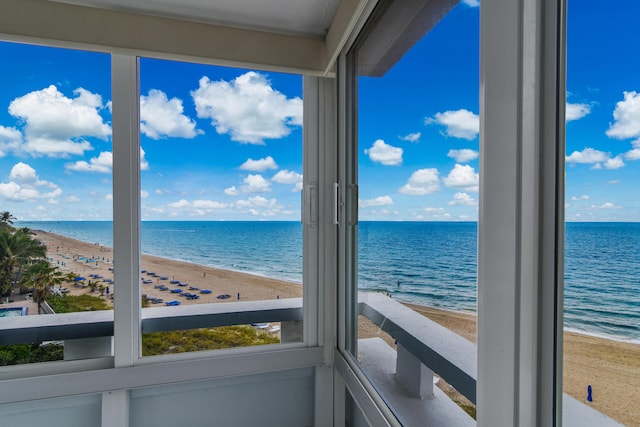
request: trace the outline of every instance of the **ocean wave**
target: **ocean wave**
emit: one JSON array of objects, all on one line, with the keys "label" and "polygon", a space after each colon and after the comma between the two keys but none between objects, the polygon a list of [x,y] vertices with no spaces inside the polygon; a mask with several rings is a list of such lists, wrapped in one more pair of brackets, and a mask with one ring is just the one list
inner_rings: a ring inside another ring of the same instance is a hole
[{"label": "ocean wave", "polygon": [[634,344],[640,344],[640,339],[626,337],[612,334],[593,332],[587,329],[583,329],[575,327],[567,327],[565,326],[563,330],[566,332],[571,332],[594,337],[606,339],[619,342]]}]

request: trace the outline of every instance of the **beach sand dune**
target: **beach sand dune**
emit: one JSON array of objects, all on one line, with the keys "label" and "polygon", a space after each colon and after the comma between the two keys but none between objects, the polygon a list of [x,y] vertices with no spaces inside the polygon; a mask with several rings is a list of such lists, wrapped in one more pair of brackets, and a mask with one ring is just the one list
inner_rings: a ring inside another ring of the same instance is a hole
[{"label": "beach sand dune", "polygon": [[[640,427],[640,345],[621,342],[576,333],[566,332],[564,336],[564,355],[563,380],[565,392],[626,425]],[[153,297],[168,300],[178,299],[182,304],[211,303],[237,300],[239,292],[241,300],[258,300],[299,297],[303,294],[301,285],[253,275],[218,269],[147,255],[142,255],[142,269],[165,278],[165,280],[142,273],[140,277],[153,282],[141,285],[141,293]],[[60,267],[62,271],[72,271],[86,277],[90,274],[96,274],[106,279],[113,279],[113,251],[108,247],[79,241],[50,233],[37,231],[37,238],[46,243],[51,263]],[[476,338],[476,316],[471,314],[438,309],[411,304],[406,304],[411,308],[474,342]],[[154,287],[162,283],[170,289],[182,288],[188,292],[189,286],[210,290],[211,294],[199,294],[201,299],[193,300],[177,297],[169,291],[160,291]],[[364,319],[359,323],[361,337],[377,336],[381,334],[379,328]],[[71,294],[87,293],[89,288],[79,288],[67,284]],[[593,402],[586,402],[588,384],[593,387]],[[189,284],[185,288],[169,282],[175,280]],[[110,294],[117,290],[112,283],[100,282],[106,286],[110,286]],[[216,297],[225,294],[231,295],[229,299],[221,300]]]}]

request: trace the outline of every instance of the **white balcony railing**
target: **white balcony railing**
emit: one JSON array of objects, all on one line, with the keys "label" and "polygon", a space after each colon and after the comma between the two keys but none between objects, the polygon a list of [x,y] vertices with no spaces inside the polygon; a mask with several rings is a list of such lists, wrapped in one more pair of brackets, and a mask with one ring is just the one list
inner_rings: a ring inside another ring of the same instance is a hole
[{"label": "white balcony railing", "polygon": [[[359,297],[359,312],[396,340],[397,352],[379,339],[359,340],[359,350],[362,367],[384,400],[393,408],[401,408],[395,414],[410,425],[412,420],[433,420],[435,425],[442,425],[437,420],[459,420],[457,425],[475,425],[474,421],[433,385],[433,373],[437,374],[473,403],[476,401],[476,345],[392,299],[381,294],[361,293]],[[300,341],[302,332],[301,323],[303,318],[302,299],[278,299],[264,301],[232,302],[221,304],[199,304],[175,307],[155,307],[142,309],[142,333],[257,323],[281,322],[281,342]],[[65,341],[65,359],[110,356],[113,331],[113,311],[90,312],[3,318],[0,324],[0,345],[53,341]],[[597,426],[620,425],[602,414],[565,395],[565,425]]]}]

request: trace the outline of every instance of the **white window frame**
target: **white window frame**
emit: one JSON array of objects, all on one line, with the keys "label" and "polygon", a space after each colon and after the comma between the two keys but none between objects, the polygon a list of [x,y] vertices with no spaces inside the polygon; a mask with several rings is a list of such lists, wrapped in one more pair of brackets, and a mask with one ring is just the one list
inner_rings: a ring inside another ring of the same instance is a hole
[{"label": "white window frame", "polygon": [[[148,357],[141,358],[140,255],[140,207],[139,56],[112,52],[113,195],[114,251],[115,279],[118,284],[114,306],[114,357],[11,367],[12,389],[0,394],[0,404],[12,403],[77,395],[100,394],[102,398],[102,426],[128,427],[128,394],[131,389],[165,384],[248,375],[310,367],[315,369],[315,425],[330,425],[333,421],[333,345],[335,334],[335,258],[336,226],[330,214],[334,206],[335,158],[336,143],[335,126],[335,78],[303,76],[303,181],[303,186],[317,188],[304,203],[315,212],[315,220],[303,222],[303,320],[304,336],[301,342]],[[61,47],[52,42],[46,44],[52,48]],[[242,67],[248,64],[227,64]]]},{"label": "white window frame", "polygon": [[[303,220],[303,340],[299,342],[256,347],[224,349],[190,353],[141,357],[141,335],[142,311],[139,305],[141,294],[140,285],[140,261],[141,249],[140,220],[140,125],[139,109],[140,87],[139,78],[140,58],[136,56],[112,54],[113,151],[114,261],[116,268],[115,278],[120,291],[115,293],[114,310],[114,367],[121,367],[194,358],[226,356],[230,354],[244,354],[291,348],[317,347],[322,333],[319,328],[319,274],[324,274],[325,269],[318,268],[319,240],[319,203],[321,199],[318,184],[320,171],[324,171],[315,160],[319,159],[321,151],[320,145],[325,137],[325,112],[319,109],[321,97],[329,96],[318,88],[321,77],[303,77],[303,187],[314,190],[304,192],[303,210],[314,213]],[[126,287],[120,289],[121,283]]]},{"label": "white window frame", "polygon": [[[480,113],[481,167],[478,260],[478,426],[511,425],[515,426],[562,425],[562,314],[564,195],[565,23],[565,0],[482,0],[481,5],[481,106]],[[345,244],[348,232],[346,225],[339,230],[339,308],[336,365],[341,375],[341,387],[346,387],[361,408],[366,408],[371,425],[392,425],[397,422],[348,351],[353,345],[348,329],[349,311],[357,296],[345,286],[352,271]],[[340,178],[349,180],[357,166],[348,154],[356,114],[345,57],[361,27],[354,32],[338,60],[339,110]],[[358,182],[340,182],[344,194]],[[344,206],[341,224],[348,223],[345,211],[357,209],[353,206]],[[336,392],[336,408],[344,396]]]}]

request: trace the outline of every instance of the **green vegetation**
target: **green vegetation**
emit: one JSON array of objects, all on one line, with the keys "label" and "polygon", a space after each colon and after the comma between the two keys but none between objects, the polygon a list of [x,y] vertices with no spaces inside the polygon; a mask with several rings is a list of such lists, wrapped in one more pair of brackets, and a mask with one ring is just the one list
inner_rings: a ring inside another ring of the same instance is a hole
[{"label": "green vegetation", "polygon": [[[16,229],[12,225],[15,218],[10,212],[0,212],[0,296],[9,297],[17,286],[32,292],[33,300],[40,306],[45,300],[56,313],[63,313],[104,310],[111,310],[112,306],[102,298],[90,295],[50,295],[50,288],[65,281],[72,282],[77,277],[74,273],[62,274],[57,267],[51,266],[46,260],[46,247],[33,237],[33,233],[27,228]],[[153,355],[217,349],[278,343],[279,338],[249,326],[226,326],[216,328],[152,333],[143,335],[143,355]],[[36,343],[28,344],[0,346],[0,366],[18,364],[50,361],[63,359],[63,346],[56,344],[43,345]],[[89,286],[92,292],[98,291],[103,295],[106,288],[95,281],[90,281]],[[142,304],[145,307],[149,303],[143,299]]]},{"label": "green vegetation", "polygon": [[[142,335],[142,354],[146,356],[218,349],[279,343],[278,337],[256,329],[250,326],[228,326],[181,331],[158,332]],[[63,359],[63,346],[55,344],[41,345],[22,344],[16,345],[0,346],[0,366],[27,363],[43,362]],[[112,309],[108,302],[99,297],[85,294],[76,296],[68,295],[51,295],[47,296],[47,302],[56,313],[63,313],[104,310]]]},{"label": "green vegetation", "polygon": [[15,229],[11,226],[13,219],[10,213],[4,212],[0,214],[0,296],[6,297],[10,296],[18,284],[29,287],[30,281],[30,273],[29,266],[42,262],[46,262],[46,247],[40,242],[33,238],[31,231],[27,228]]},{"label": "green vegetation", "polygon": [[476,406],[471,403],[468,403],[457,401],[454,402],[459,405],[463,410],[475,420],[476,419]]},{"label": "green vegetation", "polygon": [[102,298],[90,295],[84,294],[75,296],[71,295],[61,295],[63,296],[51,295],[47,297],[47,302],[56,313],[64,313],[90,311],[111,310],[112,308],[107,301]]},{"label": "green vegetation", "polygon": [[9,212],[7,211],[2,211],[4,212],[0,212],[0,227],[10,227],[13,223],[16,218]]},{"label": "green vegetation", "polygon": [[[64,360],[63,359],[64,346],[60,344],[48,344],[44,345],[37,343],[29,344],[8,345],[0,346],[0,366]],[[111,310],[110,306],[104,299],[94,296],[86,295],[74,296],[66,295],[60,296],[48,295],[46,300],[56,313],[64,313],[85,311],[106,310]],[[34,291],[34,301],[36,298]]]},{"label": "green vegetation", "polygon": [[52,344],[43,345],[35,344],[28,344],[8,345],[0,346],[0,366],[14,365],[32,363],[63,360],[63,346],[59,344]]},{"label": "green vegetation", "polygon": [[185,331],[156,332],[142,335],[142,352],[143,356],[208,350],[279,343],[279,338],[249,326],[239,325],[241,326],[227,326],[212,328],[207,328]]},{"label": "green vegetation", "polygon": [[51,267],[47,261],[39,260],[27,266],[25,273],[19,283],[24,286],[33,288],[32,296],[34,302],[38,303],[38,313],[41,313],[41,306],[49,294],[51,287],[58,285],[64,280],[63,274],[55,267]]}]

